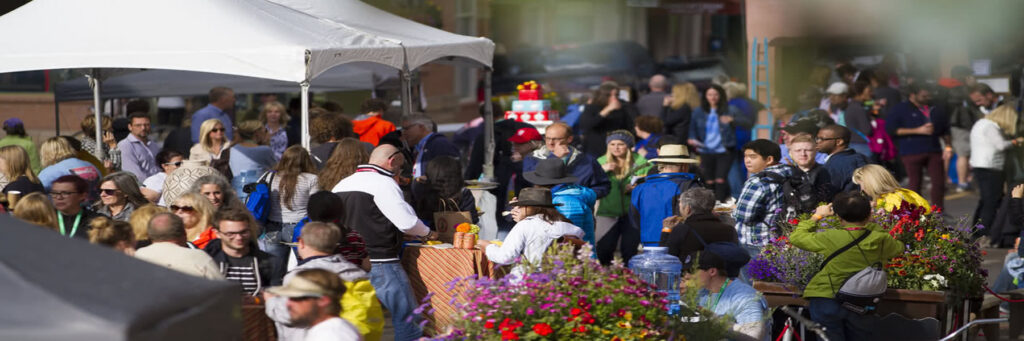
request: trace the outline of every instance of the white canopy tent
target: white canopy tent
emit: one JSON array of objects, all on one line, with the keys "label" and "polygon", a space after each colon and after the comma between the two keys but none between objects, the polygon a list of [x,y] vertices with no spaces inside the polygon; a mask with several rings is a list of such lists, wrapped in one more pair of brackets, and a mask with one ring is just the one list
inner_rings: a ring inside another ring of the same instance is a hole
[{"label": "white canopy tent", "polygon": [[[195,0],[36,0],[0,17],[0,36],[0,73],[48,69],[93,68],[92,84],[95,106],[99,107],[99,84],[102,80],[100,68],[129,68],[183,70],[264,78],[298,83],[302,92],[302,132],[308,131],[308,92],[311,80],[335,66],[355,62],[373,62],[403,71],[403,80],[408,80],[408,71],[432,60],[443,59],[466,61],[490,68],[494,44],[488,39],[464,37],[438,30],[383,12],[356,0],[335,1]],[[303,146],[309,147],[309,134],[303,134]],[[408,100],[408,85],[402,95]],[[98,126],[96,140],[101,140]],[[384,27],[391,31],[369,28]]]}]

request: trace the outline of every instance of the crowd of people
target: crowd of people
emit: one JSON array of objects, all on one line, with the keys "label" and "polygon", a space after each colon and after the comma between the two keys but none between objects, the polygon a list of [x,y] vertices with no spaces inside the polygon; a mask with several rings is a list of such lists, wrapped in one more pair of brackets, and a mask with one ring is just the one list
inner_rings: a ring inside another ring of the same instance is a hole
[{"label": "crowd of people", "polygon": [[[384,322],[381,307],[389,311],[397,340],[411,340],[423,335],[409,276],[399,263],[405,239],[437,239],[436,212],[463,211],[472,222],[496,220],[501,242],[477,241],[491,262],[516,265],[509,276],[520,276],[522,262],[537,261],[552,242],[570,237],[594,245],[595,258],[609,265],[617,253],[627,264],[641,246],[667,246],[702,285],[703,306],[734,319],[736,331],[759,340],[767,335],[764,307],[741,269],[777,234],[776,223],[813,212],[790,237],[795,246],[827,254],[854,238],[850,231],[861,229],[871,234],[861,246],[884,261],[897,242],[865,223],[874,206],[892,210],[904,201],[927,208],[943,207],[947,184],[946,167],[956,168],[958,191],[977,187],[980,197],[974,220],[989,228],[1023,215],[1017,190],[1013,200],[1001,200],[1004,191],[1024,181],[1024,120],[1019,119],[1020,104],[965,75],[938,88],[920,79],[903,85],[879,70],[859,70],[850,78],[844,65],[835,84],[801,94],[801,107],[765,107],[746,97],[744,84],[723,81],[700,90],[692,83],[670,85],[664,76],[651,77],[648,92],[632,104],[619,97],[620,85],[608,81],[596,89],[575,124],[555,122],[541,131],[526,123],[504,119],[503,110],[495,106],[493,179],[484,179],[484,138],[479,127],[457,132],[462,148],[436,129],[436,122],[422,114],[404,116],[395,124],[383,119],[388,104],[378,99],[366,100],[355,120],[321,107],[311,111],[310,135],[315,145],[308,151],[300,146],[294,109],[271,99],[262,104],[257,120],[234,120],[234,90],[218,87],[210,90],[207,104],[161,142],[151,134],[151,116],[145,103],[129,103],[126,118],[84,118],[80,135],[48,137],[37,150],[17,117],[2,122],[7,136],[0,140],[0,184],[14,216],[72,238],[84,239],[192,275],[237,282],[243,295],[267,297],[267,314],[276,322],[283,340],[315,339],[330,334],[378,340]],[[838,339],[859,333],[855,316],[838,312],[833,283],[841,283],[862,260],[853,258],[832,261],[806,291],[812,317]],[[497,208],[478,214],[477,199],[464,180],[480,179],[498,184],[487,191],[497,199]],[[778,128],[770,139],[755,138],[750,131],[760,115],[772,115]],[[835,213],[848,230],[816,232],[817,221]],[[1004,245],[1017,230],[1009,227],[987,229],[990,242]],[[266,212],[253,199],[262,195],[260,184],[266,189]],[[103,141],[92,139],[97,123],[103,132]],[[118,123],[129,133],[117,140]],[[928,188],[930,201],[917,194]]]}]

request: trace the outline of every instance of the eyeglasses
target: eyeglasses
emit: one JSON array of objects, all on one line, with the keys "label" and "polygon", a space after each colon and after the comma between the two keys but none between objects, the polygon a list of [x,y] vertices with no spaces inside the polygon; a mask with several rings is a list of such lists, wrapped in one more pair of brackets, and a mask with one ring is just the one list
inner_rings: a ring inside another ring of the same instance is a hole
[{"label": "eyeglasses", "polygon": [[250,231],[246,230],[244,230],[236,232],[227,232],[219,231],[218,229],[218,233],[225,236],[226,237],[231,237],[246,236],[250,235]]},{"label": "eyeglasses", "polygon": [[119,192],[121,192],[117,189],[100,189],[101,194],[111,196],[115,195]]},{"label": "eyeglasses", "polygon": [[227,130],[224,128],[215,128],[210,131],[212,132],[224,132]]},{"label": "eyeglasses", "polygon": [[554,142],[559,141],[563,141],[568,139],[568,137],[544,137],[544,140],[547,141]]},{"label": "eyeglasses", "polygon": [[172,205],[169,207],[172,212],[176,212],[180,211],[188,213],[190,212],[194,212],[195,211],[194,207],[188,206],[184,206]]},{"label": "eyeglasses", "polygon": [[183,161],[179,161],[175,162],[171,162],[162,164],[165,165],[170,166],[172,165],[176,167],[180,167],[183,163]]},{"label": "eyeglasses", "polygon": [[55,198],[61,198],[65,197],[69,195],[75,194],[79,194],[81,192],[56,192],[52,191],[48,193]]}]

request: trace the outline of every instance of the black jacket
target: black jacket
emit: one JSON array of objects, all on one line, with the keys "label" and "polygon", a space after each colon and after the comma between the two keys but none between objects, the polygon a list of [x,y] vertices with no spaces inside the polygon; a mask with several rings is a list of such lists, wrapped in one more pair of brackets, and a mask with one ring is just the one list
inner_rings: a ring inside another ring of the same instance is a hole
[{"label": "black jacket", "polygon": [[684,271],[688,271],[692,266],[697,252],[704,250],[705,245],[716,242],[725,242],[738,243],[738,236],[734,227],[723,223],[711,213],[698,213],[690,216],[684,222],[673,227],[670,233],[662,234],[661,245],[669,247],[669,254],[676,256],[684,263]]},{"label": "black jacket", "polygon": [[[250,242],[250,253],[255,259],[259,280],[259,288],[264,289],[273,286],[281,286],[286,271],[282,266],[285,262],[279,261],[276,256],[270,254],[260,250],[256,242]],[[221,239],[212,239],[203,250],[216,262],[223,272],[227,269],[228,263],[227,255],[223,252]]]},{"label": "black jacket", "polygon": [[852,182],[852,177],[853,173],[856,169],[866,165],[869,163],[866,157],[858,153],[852,149],[847,149],[830,156],[824,166],[830,175],[832,186],[834,193],[859,190],[860,186]]},{"label": "black jacket", "polygon": [[74,229],[74,224],[77,214],[75,215],[66,216],[58,211],[57,213],[59,219],[63,219],[66,233],[71,233],[73,229],[75,232],[71,237],[87,240],[89,239],[88,233],[91,229],[90,222],[96,217],[102,216],[88,208],[83,207],[82,210],[82,218],[81,218],[77,229]]},{"label": "black jacket", "polygon": [[596,158],[605,154],[607,146],[605,139],[608,133],[615,130],[622,129],[630,131],[634,131],[634,126],[635,108],[627,103],[622,103],[622,108],[615,110],[604,117],[600,117],[600,113],[603,108],[596,105],[587,105],[580,117],[579,122],[579,126],[583,137],[582,146],[582,151]]},{"label": "black jacket", "polygon": [[10,191],[17,191],[21,192],[22,197],[34,192],[45,193],[45,190],[41,183],[30,181],[27,176],[22,175],[13,181],[12,181],[5,186],[1,192],[5,194]]},{"label": "black jacket", "polygon": [[673,109],[669,106],[665,106],[663,110],[662,119],[664,123],[664,134],[674,136],[684,143],[688,140],[692,108],[685,104],[678,109]]}]

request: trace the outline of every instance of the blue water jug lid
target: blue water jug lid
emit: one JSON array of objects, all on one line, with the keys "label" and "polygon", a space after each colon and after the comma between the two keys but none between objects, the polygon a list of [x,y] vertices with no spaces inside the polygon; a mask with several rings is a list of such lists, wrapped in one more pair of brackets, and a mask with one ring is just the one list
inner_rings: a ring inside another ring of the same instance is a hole
[{"label": "blue water jug lid", "polygon": [[645,247],[644,246],[643,251],[658,252],[666,252],[668,251],[668,247],[656,246],[658,247]]}]

